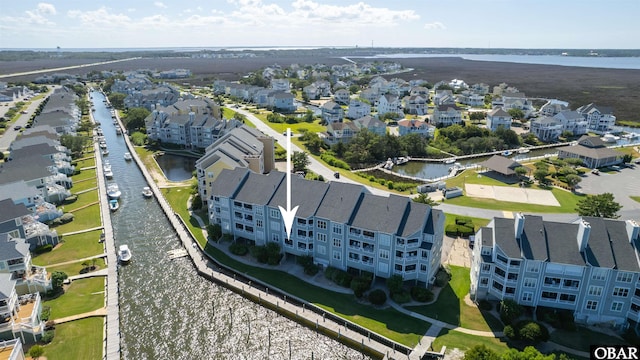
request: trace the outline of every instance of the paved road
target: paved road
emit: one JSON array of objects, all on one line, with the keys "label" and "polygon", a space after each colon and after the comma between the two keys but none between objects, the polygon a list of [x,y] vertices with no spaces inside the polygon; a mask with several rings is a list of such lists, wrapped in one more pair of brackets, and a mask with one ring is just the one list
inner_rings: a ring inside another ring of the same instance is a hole
[{"label": "paved road", "polygon": [[[10,144],[15,140],[17,136],[20,132],[19,130],[14,130],[14,126],[18,125],[24,128],[32,115],[34,114],[37,108],[40,104],[46,97],[46,96],[36,100],[30,100],[31,102],[25,110],[27,114],[21,114],[15,123],[9,124],[4,134],[0,135],[0,151],[4,152],[8,149]],[[6,106],[0,106],[0,116],[4,116],[7,110],[14,105],[15,102],[11,102]],[[60,86],[50,86],[50,94],[52,89]]]}]

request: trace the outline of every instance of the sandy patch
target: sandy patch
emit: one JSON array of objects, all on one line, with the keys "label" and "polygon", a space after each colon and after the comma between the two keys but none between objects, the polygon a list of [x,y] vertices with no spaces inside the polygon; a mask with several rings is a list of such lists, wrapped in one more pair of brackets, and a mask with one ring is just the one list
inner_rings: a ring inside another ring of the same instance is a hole
[{"label": "sandy patch", "polygon": [[465,184],[465,190],[468,197],[490,198],[502,201],[535,204],[549,206],[561,206],[551,191],[534,189],[520,188],[501,186],[493,186],[474,184]]}]

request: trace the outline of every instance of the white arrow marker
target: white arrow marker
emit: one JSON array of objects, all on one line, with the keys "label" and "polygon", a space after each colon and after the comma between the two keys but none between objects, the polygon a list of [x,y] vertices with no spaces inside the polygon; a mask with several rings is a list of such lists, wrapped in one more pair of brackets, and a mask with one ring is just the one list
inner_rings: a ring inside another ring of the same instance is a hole
[{"label": "white arrow marker", "polygon": [[286,210],[281,206],[279,206],[284,222],[285,227],[285,231],[287,235],[287,239],[290,239],[290,236],[296,212],[297,212],[298,206],[291,209],[291,141],[291,133],[290,128],[287,128],[286,135],[286,158],[287,156],[286,165]]}]

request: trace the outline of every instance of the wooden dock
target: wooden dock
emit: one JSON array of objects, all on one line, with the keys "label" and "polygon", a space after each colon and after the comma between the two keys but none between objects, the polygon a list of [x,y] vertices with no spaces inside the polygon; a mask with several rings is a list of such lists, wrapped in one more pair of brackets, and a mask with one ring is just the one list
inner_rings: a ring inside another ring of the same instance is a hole
[{"label": "wooden dock", "polygon": [[188,254],[187,250],[183,249],[172,249],[174,250],[169,250],[167,253],[169,257],[169,259],[174,259],[184,257],[188,255]]}]

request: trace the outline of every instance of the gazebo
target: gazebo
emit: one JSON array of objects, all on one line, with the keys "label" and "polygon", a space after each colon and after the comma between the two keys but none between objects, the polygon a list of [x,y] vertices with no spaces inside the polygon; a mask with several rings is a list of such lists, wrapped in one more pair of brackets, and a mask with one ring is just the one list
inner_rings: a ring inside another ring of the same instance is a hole
[{"label": "gazebo", "polygon": [[516,175],[515,168],[522,166],[521,164],[506,157],[499,155],[494,155],[486,161],[480,163],[480,166],[496,172],[504,176],[511,177]]}]

